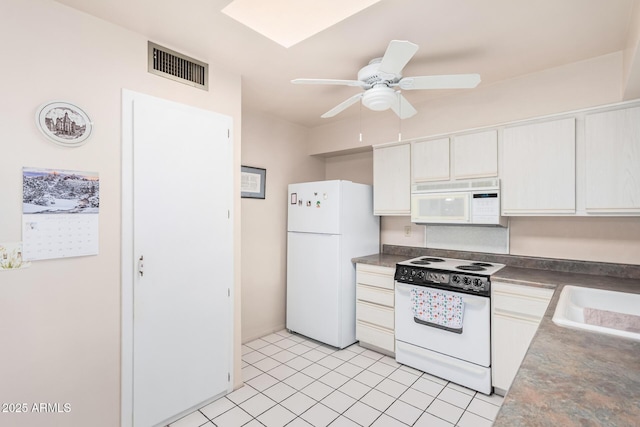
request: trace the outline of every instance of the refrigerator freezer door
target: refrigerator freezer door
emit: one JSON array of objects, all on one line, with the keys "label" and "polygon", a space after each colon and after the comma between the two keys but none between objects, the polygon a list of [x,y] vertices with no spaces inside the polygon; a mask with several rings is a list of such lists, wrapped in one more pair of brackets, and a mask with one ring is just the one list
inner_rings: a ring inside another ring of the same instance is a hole
[{"label": "refrigerator freezer door", "polygon": [[288,231],[292,231],[313,233],[340,234],[340,220],[342,204],[342,181],[335,180],[331,181],[324,181],[293,184],[289,184],[288,217]]},{"label": "refrigerator freezer door", "polygon": [[341,295],[340,264],[340,246],[341,236],[336,235],[288,232],[286,328],[334,347],[341,347],[341,323],[343,314],[340,305]]}]

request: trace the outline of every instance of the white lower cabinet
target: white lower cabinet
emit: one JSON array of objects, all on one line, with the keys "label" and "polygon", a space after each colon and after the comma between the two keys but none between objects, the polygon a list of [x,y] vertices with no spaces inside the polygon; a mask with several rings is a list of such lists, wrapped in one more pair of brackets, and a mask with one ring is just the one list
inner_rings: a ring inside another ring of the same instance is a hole
[{"label": "white lower cabinet", "polygon": [[356,269],[356,337],[364,346],[369,346],[389,354],[395,354],[394,311],[394,268],[358,263]]},{"label": "white lower cabinet", "polygon": [[553,289],[503,283],[493,281],[491,300],[491,322],[492,384],[498,394],[504,394],[509,388],[516,374],[542,319],[554,292]]}]

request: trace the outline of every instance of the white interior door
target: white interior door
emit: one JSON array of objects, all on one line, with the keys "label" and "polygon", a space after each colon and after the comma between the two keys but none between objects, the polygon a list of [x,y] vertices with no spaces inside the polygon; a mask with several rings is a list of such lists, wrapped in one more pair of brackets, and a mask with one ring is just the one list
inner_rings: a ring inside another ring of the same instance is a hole
[{"label": "white interior door", "polygon": [[[230,294],[233,281],[231,204],[232,200],[232,161],[229,117],[183,105],[143,96],[133,99],[133,172],[133,193],[132,306],[133,312],[132,409],[134,426],[151,426],[160,424],[191,408],[227,391],[230,386],[232,331]],[[143,272],[138,272],[138,260]]]}]

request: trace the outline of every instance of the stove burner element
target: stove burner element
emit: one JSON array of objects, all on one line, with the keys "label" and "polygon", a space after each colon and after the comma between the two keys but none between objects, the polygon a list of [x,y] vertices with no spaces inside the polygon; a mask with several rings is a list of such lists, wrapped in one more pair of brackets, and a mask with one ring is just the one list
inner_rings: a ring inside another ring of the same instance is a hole
[{"label": "stove burner element", "polygon": [[422,261],[437,262],[443,262],[446,260],[439,258],[428,257],[424,257],[419,259]]},{"label": "stove burner element", "polygon": [[483,267],[493,267],[493,264],[481,262],[475,262],[471,264],[471,265]]},{"label": "stove burner element", "polygon": [[421,259],[417,260],[411,261],[411,264],[420,265],[426,265],[430,264],[430,262],[426,260]]},{"label": "stove burner element", "polygon": [[486,270],[486,268],[478,265],[462,265],[455,267],[458,269],[468,271],[482,271]]}]

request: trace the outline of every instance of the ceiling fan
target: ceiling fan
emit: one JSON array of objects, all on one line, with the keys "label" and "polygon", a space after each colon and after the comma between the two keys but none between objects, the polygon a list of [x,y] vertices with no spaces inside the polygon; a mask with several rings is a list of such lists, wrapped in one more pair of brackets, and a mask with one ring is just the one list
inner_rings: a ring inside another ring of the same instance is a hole
[{"label": "ceiling fan", "polygon": [[359,70],[356,80],[318,79],[295,79],[290,82],[297,84],[343,85],[363,88],[364,92],[354,95],[322,115],[322,119],[332,117],[361,100],[363,105],[374,111],[383,111],[390,108],[402,119],[411,117],[417,113],[415,109],[399,91],[404,90],[441,89],[475,88],[481,81],[479,74],[462,74],[402,77],[401,71],[418,50],[418,45],[408,41],[392,40],[389,44],[383,57],[371,60],[368,65]]}]

